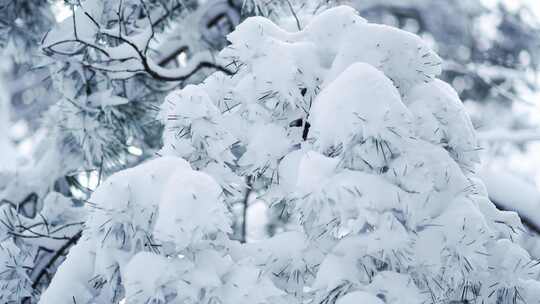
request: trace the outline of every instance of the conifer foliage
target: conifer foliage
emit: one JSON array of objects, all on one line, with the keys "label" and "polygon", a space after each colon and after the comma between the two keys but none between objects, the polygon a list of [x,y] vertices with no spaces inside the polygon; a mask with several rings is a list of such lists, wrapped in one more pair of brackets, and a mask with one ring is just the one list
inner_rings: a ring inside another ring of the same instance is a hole
[{"label": "conifer foliage", "polygon": [[[437,77],[441,72],[441,59],[415,35],[390,27],[368,23],[351,8],[342,5],[312,16],[300,16],[302,29],[288,31],[262,17],[247,18],[228,38],[231,44],[220,53],[221,60],[227,61],[235,74],[214,73],[203,82],[169,94],[161,108],[160,118],[165,126],[162,156],[109,177],[93,194],[87,207],[89,215],[81,240],[72,249],[40,301],[45,304],[82,303],[116,303],[124,298],[127,303],[370,303],[540,303],[539,264],[513,240],[523,229],[515,213],[498,211],[488,199],[485,188],[474,172],[479,155],[474,131],[455,90]],[[247,187],[245,180],[258,191],[259,198],[274,206],[283,206],[291,220],[285,231],[258,243],[240,244],[229,239],[230,217],[226,205]]]}]

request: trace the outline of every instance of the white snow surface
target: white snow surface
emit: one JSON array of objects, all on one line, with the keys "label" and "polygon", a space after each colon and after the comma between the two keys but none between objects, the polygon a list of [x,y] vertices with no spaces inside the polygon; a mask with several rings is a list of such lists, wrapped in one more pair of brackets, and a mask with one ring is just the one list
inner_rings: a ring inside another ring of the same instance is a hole
[{"label": "white snow surface", "polygon": [[[506,210],[512,210],[523,216],[535,226],[540,228],[540,194],[534,185],[530,184],[511,173],[500,169],[491,168],[485,167],[481,172],[481,176],[487,188],[489,195],[497,204],[501,204]],[[513,189],[513,191],[508,191],[508,189]]]}]

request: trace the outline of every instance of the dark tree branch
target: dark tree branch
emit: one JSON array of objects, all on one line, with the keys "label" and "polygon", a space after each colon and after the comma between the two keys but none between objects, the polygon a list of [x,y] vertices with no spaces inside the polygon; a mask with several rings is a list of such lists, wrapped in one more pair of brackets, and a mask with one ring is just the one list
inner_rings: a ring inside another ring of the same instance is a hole
[{"label": "dark tree branch", "polygon": [[64,255],[67,250],[72,246],[81,238],[82,234],[82,230],[80,230],[74,235],[69,239],[67,241],[62,247],[57,250],[44,267],[40,270],[32,284],[32,288],[37,288],[42,277],[47,274],[49,268],[51,268],[60,257]]},{"label": "dark tree branch", "polygon": [[[146,15],[151,32],[150,37],[144,42],[144,49],[140,49],[134,42],[122,35],[116,35],[106,32],[102,32],[103,35],[121,42],[127,45],[136,53],[138,58],[131,56],[124,58],[112,58],[106,48],[94,44],[80,39],[77,33],[76,20],[73,18],[74,39],[69,39],[55,42],[43,48],[45,52],[55,53],[60,55],[69,56],[79,54],[87,48],[93,48],[109,59],[97,61],[96,63],[83,63],[88,68],[110,73],[119,73],[126,72],[135,74],[144,73],[157,80],[164,81],[185,81],[191,77],[200,70],[204,68],[209,68],[217,70],[229,75],[234,74],[229,69],[213,62],[207,60],[198,62],[189,69],[178,75],[165,75],[160,71],[155,69],[154,67],[163,65],[172,58],[169,58],[186,50],[187,46],[181,46],[178,51],[162,60],[157,64],[151,63],[151,59],[147,55],[150,42],[154,37],[155,33],[153,28],[156,23],[151,20],[150,13],[144,4],[142,6]],[[137,60],[143,68],[131,69],[116,69],[113,67],[96,66],[95,64],[103,63],[113,64],[116,62],[124,62],[130,60]],[[54,48],[66,43],[80,43],[81,47],[71,52],[64,52]],[[86,12],[83,14],[100,30],[100,26],[91,15]],[[175,10],[180,8],[180,6],[175,6],[166,15]],[[121,16],[123,9],[119,8]]]},{"label": "dark tree branch", "polygon": [[246,190],[244,198],[242,202],[243,205],[242,214],[241,239],[240,240],[241,243],[245,243],[247,240],[247,211],[249,204],[249,197],[252,191],[252,178],[253,177],[250,176],[246,177]]},{"label": "dark tree branch", "polygon": [[540,227],[528,218],[526,214],[521,213],[515,210],[509,210],[508,208],[504,207],[504,205],[499,202],[496,201],[491,198],[490,198],[493,203],[498,209],[506,211],[512,211],[516,212],[519,216],[523,225],[529,229],[531,231],[538,235],[540,235]]},{"label": "dark tree branch", "polygon": [[189,47],[185,46],[180,46],[176,51],[172,52],[167,56],[159,61],[158,64],[158,65],[163,66],[167,65],[170,61],[174,59],[179,55],[182,53],[187,51]]}]

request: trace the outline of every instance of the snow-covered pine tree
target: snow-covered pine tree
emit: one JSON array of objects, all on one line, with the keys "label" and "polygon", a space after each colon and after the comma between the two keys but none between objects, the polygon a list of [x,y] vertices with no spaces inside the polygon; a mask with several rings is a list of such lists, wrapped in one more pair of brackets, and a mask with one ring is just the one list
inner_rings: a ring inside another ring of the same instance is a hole
[{"label": "snow-covered pine tree", "polygon": [[[121,168],[132,166],[153,154],[160,145],[162,127],[155,120],[155,111],[167,93],[200,73],[220,66],[213,62],[212,53],[222,46],[224,34],[238,22],[239,9],[233,1],[155,0],[107,0],[67,1],[63,3],[73,14],[59,23],[54,22],[50,6],[65,1],[28,0],[20,1],[0,0],[0,36],[0,47],[2,71],[10,66],[11,56],[16,58],[12,74],[1,93],[12,106],[12,119],[29,132],[23,137],[33,144],[29,158],[19,157],[21,162],[9,161],[7,154],[7,118],[0,122],[2,152],[0,170],[0,303],[35,303],[69,250],[81,235],[84,211],[81,207],[92,191],[82,180],[91,175],[97,183]],[[185,62],[178,62],[177,55],[185,53]]]},{"label": "snow-covered pine tree", "polygon": [[[514,109],[521,103],[526,103],[538,88],[538,84],[528,76],[531,72],[537,75],[540,50],[535,46],[540,43],[540,26],[520,16],[532,13],[527,2],[519,4],[519,9],[511,8],[503,3],[491,5],[481,0],[443,2],[410,0],[399,1],[389,0],[352,0],[347,2],[358,10],[363,17],[373,22],[380,22],[402,28],[427,38],[444,61],[444,72],[438,77],[453,85],[465,105],[477,132],[479,143],[483,147],[482,154],[483,162],[478,171],[489,192],[490,198],[499,208],[516,211],[520,216],[526,229],[533,233],[522,234],[531,238],[522,242],[536,258],[540,258],[540,252],[536,249],[534,244],[540,231],[540,219],[535,219],[534,212],[527,211],[528,199],[535,206],[537,199],[527,195],[512,195],[512,199],[504,196],[505,193],[519,192],[524,194],[528,186],[528,173],[518,173],[509,160],[520,154],[527,155],[530,147],[537,140],[535,136],[538,125],[534,118],[534,111],[526,111],[518,113]],[[486,35],[486,28],[494,31]],[[533,170],[538,166],[530,165],[529,169]],[[530,190],[537,192],[533,184]]]},{"label": "snow-covered pine tree", "polygon": [[124,298],[127,303],[277,303],[282,292],[274,286],[268,278],[259,278],[259,270],[248,261],[234,260],[231,255],[231,244],[227,235],[230,231],[230,217],[222,196],[222,189],[210,176],[202,172],[193,170],[185,160],[175,157],[160,157],[137,166],[114,174],[92,194],[89,205],[90,213],[82,239],[70,252],[68,258],[60,267],[50,286],[41,298],[40,303],[117,303]]},{"label": "snow-covered pine tree", "polygon": [[[126,302],[187,303],[253,303],[276,303],[277,297],[288,303],[539,303],[538,263],[512,240],[522,231],[519,219],[514,213],[499,211],[493,206],[475,172],[478,149],[471,124],[454,89],[435,77],[441,72],[441,59],[416,36],[390,27],[367,23],[352,9],[343,5],[313,16],[295,16],[300,22],[285,21],[287,31],[263,17],[246,19],[228,38],[232,44],[219,55],[237,69],[233,77],[217,72],[198,85],[168,95],[161,114],[165,127],[163,157],[112,176],[94,194],[88,207],[92,212],[82,239],[71,252],[42,299],[42,303],[65,303],[91,301],[106,303],[126,297]],[[227,240],[226,210],[218,183],[227,195],[241,187],[242,176],[249,176],[265,202],[284,205],[293,222],[287,226],[288,230],[262,242],[240,246]],[[229,275],[242,264],[249,270]],[[177,157],[188,159],[195,171]],[[202,280],[190,285],[192,276]],[[290,24],[304,25],[299,31]],[[251,298],[254,287],[258,298]],[[274,285],[285,293],[281,296]]]},{"label": "snow-covered pine tree", "polygon": [[[388,27],[367,23],[348,7],[337,7],[312,18],[306,17],[299,22],[285,21],[287,32],[264,18],[249,18],[228,36],[232,45],[221,53],[239,69],[232,78],[219,73],[210,76],[202,85],[171,94],[164,105],[166,132],[163,150],[184,157],[188,151],[206,150],[211,146],[213,155],[229,155],[227,145],[231,142],[238,161],[226,165],[238,176],[250,175],[265,190],[261,198],[271,203],[285,202],[291,215],[299,221],[301,232],[292,230],[259,244],[247,245],[244,254],[253,256],[281,288],[301,299],[306,299],[306,290],[314,291],[314,299],[321,302],[332,302],[344,294],[356,290],[370,293],[386,303],[406,302],[473,301],[491,303],[536,300],[537,274],[534,263],[525,251],[511,241],[522,228],[515,214],[499,211],[489,202],[483,186],[474,173],[478,152],[474,131],[457,95],[449,85],[435,78],[441,71],[441,60],[417,36]],[[196,117],[184,114],[189,109],[198,108]],[[385,286],[385,279],[395,280],[401,284]],[[225,160],[220,156],[209,163],[214,165]],[[295,24],[307,24],[300,32],[295,29]]]}]

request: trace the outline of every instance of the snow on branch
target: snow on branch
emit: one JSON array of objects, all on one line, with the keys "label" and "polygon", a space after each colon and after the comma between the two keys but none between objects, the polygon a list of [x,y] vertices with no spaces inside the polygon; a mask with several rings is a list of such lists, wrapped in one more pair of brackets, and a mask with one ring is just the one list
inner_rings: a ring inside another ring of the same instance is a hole
[{"label": "snow on branch", "polygon": [[[218,70],[228,74],[234,73],[216,62],[213,56],[208,51],[195,54],[189,61],[187,67],[165,68],[156,63],[150,56],[151,44],[156,36],[155,28],[163,18],[172,13],[169,9],[163,16],[152,17],[154,11],[149,12],[143,2],[140,6],[145,17],[138,21],[137,26],[129,31],[122,27],[122,23],[112,27],[99,23],[100,19],[94,16],[96,8],[82,3],[77,9],[73,8],[72,17],[67,19],[45,36],[42,42],[42,49],[53,56],[71,56],[80,57],[83,65],[90,68],[109,73],[113,78],[124,79],[142,73],[149,75],[156,80],[165,81],[183,81],[189,78],[203,68],[208,68]],[[118,14],[123,15],[125,10],[120,0]],[[178,45],[176,49],[188,49],[189,45]],[[173,6],[171,10],[180,10],[183,6]],[[151,18],[158,18],[154,22]]]},{"label": "snow on branch", "polygon": [[495,128],[495,129],[484,131],[479,131],[478,136],[479,140],[483,141],[492,142],[508,142],[512,143],[521,144],[540,140],[540,130],[528,129],[509,130],[507,129]]},{"label": "snow on branch", "polygon": [[517,212],[521,218],[531,229],[540,234],[540,194],[535,186],[524,181],[511,173],[500,170],[485,168],[480,173],[488,191],[490,198],[499,208]]}]

